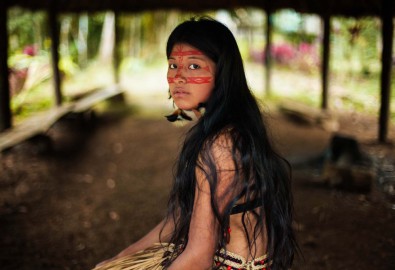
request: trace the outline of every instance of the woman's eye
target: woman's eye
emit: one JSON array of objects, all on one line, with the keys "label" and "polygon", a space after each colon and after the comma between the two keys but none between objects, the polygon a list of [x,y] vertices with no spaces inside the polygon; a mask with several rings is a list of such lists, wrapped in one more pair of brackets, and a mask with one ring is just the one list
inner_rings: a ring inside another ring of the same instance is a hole
[{"label": "woman's eye", "polygon": [[189,69],[193,70],[198,69],[201,67],[197,64],[191,64],[189,67]]},{"label": "woman's eye", "polygon": [[175,64],[169,64],[169,69],[177,69],[177,65]]}]

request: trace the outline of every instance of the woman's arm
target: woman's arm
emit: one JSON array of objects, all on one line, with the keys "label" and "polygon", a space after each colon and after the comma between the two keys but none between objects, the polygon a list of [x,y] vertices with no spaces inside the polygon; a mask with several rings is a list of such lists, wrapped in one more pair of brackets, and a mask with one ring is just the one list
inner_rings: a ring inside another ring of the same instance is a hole
[{"label": "woman's arm", "polygon": [[[212,265],[213,257],[215,250],[218,237],[217,236],[217,223],[213,214],[210,201],[210,193],[208,183],[207,181],[201,181],[200,188],[196,187],[194,209],[191,220],[189,231],[188,243],[181,255],[170,265],[169,270],[182,270],[186,269],[191,270],[197,270],[210,269]],[[203,178],[201,171],[198,177]]]},{"label": "woman's arm", "polygon": [[[205,173],[201,170],[197,168],[196,173],[197,184],[195,192],[194,206],[189,231],[188,243],[185,249],[175,261],[170,265],[169,270],[182,270],[186,269],[191,270],[195,270],[211,269],[219,237],[219,226],[211,205],[211,197],[210,186]],[[215,197],[217,200],[217,204],[221,213],[227,204],[233,199],[235,191],[230,192],[229,188],[235,174],[234,166],[231,149],[229,143],[224,136],[220,136],[211,148],[212,157],[216,165],[218,181],[217,182],[217,193]]]},{"label": "woman's arm", "polygon": [[[120,253],[113,257],[98,264],[98,266],[119,258],[124,256],[131,255],[137,252],[145,249],[151,246],[156,243],[169,241],[169,240],[174,228],[174,224],[171,218],[168,220],[164,219],[149,232],[139,240],[120,252]],[[160,234],[162,229],[162,234]]]},{"label": "woman's arm", "polygon": [[[120,252],[117,256],[117,257],[121,257],[126,255],[130,255],[142,250],[152,246],[153,244],[158,243],[161,241],[164,242],[168,241],[172,232],[173,232],[174,224],[172,220],[168,220],[164,219],[149,232],[139,240]],[[163,230],[160,239],[160,233],[162,229],[163,227]]]}]

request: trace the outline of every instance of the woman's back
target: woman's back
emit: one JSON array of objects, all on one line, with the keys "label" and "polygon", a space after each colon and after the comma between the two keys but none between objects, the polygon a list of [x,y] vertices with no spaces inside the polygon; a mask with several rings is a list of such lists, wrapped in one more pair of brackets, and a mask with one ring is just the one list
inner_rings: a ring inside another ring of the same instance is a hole
[{"label": "woman's back", "polygon": [[258,211],[259,207],[255,209],[245,213],[243,218],[243,213],[234,214],[230,216],[230,235],[229,242],[226,246],[227,250],[233,253],[238,254],[244,258],[248,261],[266,254],[267,252],[267,234],[266,227],[260,232],[255,240],[252,244],[251,251],[249,245],[246,234],[243,224],[243,219],[247,229],[250,238],[252,238],[254,234],[254,229],[256,225],[257,221],[255,215],[252,211]]}]

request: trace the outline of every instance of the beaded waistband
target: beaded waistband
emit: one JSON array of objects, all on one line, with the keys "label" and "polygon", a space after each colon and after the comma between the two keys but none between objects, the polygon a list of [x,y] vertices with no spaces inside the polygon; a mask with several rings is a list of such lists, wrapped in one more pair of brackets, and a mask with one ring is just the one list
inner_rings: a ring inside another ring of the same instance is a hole
[{"label": "beaded waistband", "polygon": [[214,263],[217,268],[215,269],[224,270],[267,270],[269,265],[267,255],[264,255],[249,261],[247,261],[244,257],[234,253],[221,249],[221,250],[216,252],[214,259]]}]

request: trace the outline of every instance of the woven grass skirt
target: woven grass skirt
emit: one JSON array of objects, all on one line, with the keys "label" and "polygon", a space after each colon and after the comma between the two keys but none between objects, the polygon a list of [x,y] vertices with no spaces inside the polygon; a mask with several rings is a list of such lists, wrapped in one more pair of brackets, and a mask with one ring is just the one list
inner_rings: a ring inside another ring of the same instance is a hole
[{"label": "woven grass skirt", "polygon": [[[129,256],[125,256],[94,268],[93,270],[161,270],[165,269],[171,259],[172,255],[176,251],[174,244],[162,243],[158,243],[147,249]],[[228,251],[221,250],[216,252],[213,262],[213,269],[220,270],[267,270],[269,265],[267,256],[265,255],[250,261],[245,260],[242,256]]]},{"label": "woven grass skirt", "polygon": [[118,259],[113,260],[103,265],[97,266],[92,270],[160,270],[164,269],[166,264],[174,251],[174,244],[158,243],[151,247],[139,252],[129,256],[124,256]]}]

